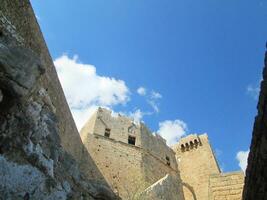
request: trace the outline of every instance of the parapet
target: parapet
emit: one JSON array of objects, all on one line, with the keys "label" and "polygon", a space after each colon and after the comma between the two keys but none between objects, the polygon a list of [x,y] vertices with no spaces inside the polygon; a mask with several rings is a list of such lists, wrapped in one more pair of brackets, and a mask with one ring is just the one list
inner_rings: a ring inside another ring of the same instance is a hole
[{"label": "parapet", "polygon": [[173,149],[176,151],[183,152],[190,151],[196,149],[204,144],[208,142],[208,137],[206,133],[205,134],[199,135],[195,134],[191,134],[185,137],[181,138],[177,144],[173,146]]}]

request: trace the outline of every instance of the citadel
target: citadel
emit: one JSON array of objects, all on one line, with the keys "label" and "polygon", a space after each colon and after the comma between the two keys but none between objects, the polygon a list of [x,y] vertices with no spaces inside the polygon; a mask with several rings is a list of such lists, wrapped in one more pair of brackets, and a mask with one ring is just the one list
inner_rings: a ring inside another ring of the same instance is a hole
[{"label": "citadel", "polygon": [[137,124],[125,116],[112,116],[110,111],[100,107],[87,122],[79,133],[76,127],[61,86],[52,60],[29,0],[0,0],[0,200],[120,200],[246,200],[263,200],[267,199],[267,87],[267,51],[265,56],[260,93],[257,108],[258,112],[254,124],[247,169],[245,175],[241,172],[233,172],[225,173],[221,172],[206,134],[200,135],[192,134],[180,139],[174,146],[169,147],[161,136],[152,133],[143,123]]},{"label": "citadel", "polygon": [[221,173],[212,149],[210,145],[206,134],[200,135],[193,134],[183,138],[171,148],[166,145],[166,141],[158,134],[153,135],[144,123],[136,124],[130,119],[124,116],[112,116],[111,111],[100,107],[87,122],[80,132],[83,143],[102,174],[114,192],[123,199],[182,199],[186,200],[205,199],[241,199],[244,177],[243,172]]}]

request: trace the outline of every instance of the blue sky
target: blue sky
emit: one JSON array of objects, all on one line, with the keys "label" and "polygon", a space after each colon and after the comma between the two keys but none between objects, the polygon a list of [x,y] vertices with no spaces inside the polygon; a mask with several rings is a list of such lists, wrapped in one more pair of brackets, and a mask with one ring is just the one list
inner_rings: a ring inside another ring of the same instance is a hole
[{"label": "blue sky", "polygon": [[[62,70],[67,85],[71,85],[76,81],[82,91],[88,90],[89,97],[94,90],[97,94],[89,98],[86,97],[86,91],[82,97],[73,96],[74,87],[67,91],[67,97],[73,109],[79,110],[79,114],[90,107],[99,105],[108,107],[117,112],[122,112],[129,115],[141,113],[143,121],[154,131],[160,130],[159,123],[163,126],[166,121],[180,126],[179,133],[208,133],[212,145],[217,154],[220,165],[224,171],[239,170],[236,154],[240,151],[247,151],[249,147],[254,118],[256,114],[257,92],[262,70],[267,32],[267,2],[262,0],[237,0],[233,1],[203,0],[196,1],[190,0],[91,0],[85,1],[55,0],[32,0],[33,6],[53,59],[58,61],[58,69]],[[63,67],[69,64],[72,66],[80,64],[76,69],[81,69],[74,78],[70,76],[76,72],[65,72]],[[91,82],[81,81],[87,78],[82,74],[83,68],[91,69],[87,72],[95,82],[93,86],[88,86]],[[141,95],[136,92],[139,87],[146,88],[146,94]],[[103,83],[111,86],[107,88],[97,88]],[[160,96],[152,96],[158,93]]]}]

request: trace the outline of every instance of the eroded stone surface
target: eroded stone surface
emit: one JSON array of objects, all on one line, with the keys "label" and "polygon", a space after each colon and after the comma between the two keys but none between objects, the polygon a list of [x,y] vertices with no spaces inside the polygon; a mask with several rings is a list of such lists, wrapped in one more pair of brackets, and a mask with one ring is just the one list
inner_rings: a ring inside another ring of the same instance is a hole
[{"label": "eroded stone surface", "polygon": [[20,199],[24,198],[33,199],[84,199],[116,199],[116,197],[110,189],[100,183],[90,182],[82,175],[76,162],[61,146],[57,123],[58,121],[51,104],[49,95],[45,93],[38,83],[40,77],[44,68],[38,58],[33,52],[21,47],[9,46],[5,43],[1,43],[0,48],[0,90],[3,91],[3,99],[0,103],[1,112],[0,115],[0,182],[0,196],[4,199]]},{"label": "eroded stone surface", "polygon": [[10,93],[10,95],[16,96],[20,97],[26,95],[30,88],[32,88],[41,74],[43,74],[45,71],[44,67],[41,65],[40,60],[31,50],[20,47],[8,47],[2,44],[0,50],[0,79],[1,89]]}]

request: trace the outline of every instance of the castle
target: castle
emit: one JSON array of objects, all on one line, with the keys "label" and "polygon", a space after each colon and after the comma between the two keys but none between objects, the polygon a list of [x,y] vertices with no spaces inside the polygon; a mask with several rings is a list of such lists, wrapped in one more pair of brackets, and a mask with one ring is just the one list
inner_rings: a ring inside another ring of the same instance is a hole
[{"label": "castle", "polygon": [[86,124],[82,130],[80,135],[76,127],[59,82],[54,65],[29,0],[1,0],[0,9],[0,174],[0,199],[19,200],[67,199],[98,200],[136,199],[149,200],[241,200],[260,200],[267,199],[267,175],[266,167],[267,143],[266,136],[267,128],[266,124],[267,108],[267,51],[265,54],[264,67],[258,106],[258,113],[255,119],[252,139],[243,193],[244,176],[242,172],[221,173],[209,143],[207,135],[188,135],[171,148],[167,146],[165,140],[157,135],[153,135],[144,124],[136,124],[126,117],[121,116],[113,117],[109,110],[99,109]]},{"label": "castle", "polygon": [[134,123],[131,119],[121,115],[113,116],[111,111],[100,107],[92,116],[84,126],[80,132],[83,143],[102,174],[114,192],[124,199],[134,199],[138,197],[142,199],[161,199],[186,200],[241,199],[244,177],[243,172],[221,173],[220,169],[208,140],[207,134],[199,135],[189,135],[181,139],[177,144],[170,148],[166,145],[166,141],[159,134],[152,134],[148,128],[142,123],[138,124]]}]

